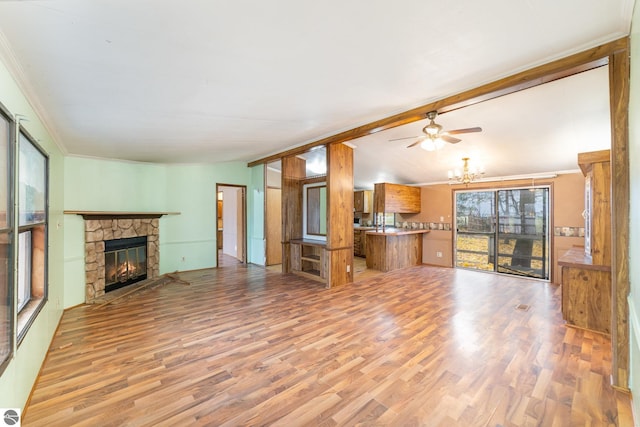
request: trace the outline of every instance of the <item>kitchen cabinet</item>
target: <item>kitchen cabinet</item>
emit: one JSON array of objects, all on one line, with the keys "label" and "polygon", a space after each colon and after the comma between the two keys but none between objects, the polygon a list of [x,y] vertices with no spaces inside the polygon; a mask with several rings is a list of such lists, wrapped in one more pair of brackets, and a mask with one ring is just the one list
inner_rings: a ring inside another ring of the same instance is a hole
[{"label": "kitchen cabinet", "polygon": [[374,212],[397,213],[420,213],[421,209],[421,191],[419,187],[414,187],[403,185],[387,183],[376,183],[374,190]]},{"label": "kitchen cabinet", "polygon": [[367,241],[366,246],[366,264],[368,268],[385,272],[422,264],[423,235],[430,230],[406,230],[390,231],[372,230],[365,232]]},{"label": "kitchen cabinet", "polygon": [[357,256],[363,256],[362,245],[362,231],[355,229],[354,232],[354,255]]},{"label": "kitchen cabinet", "polygon": [[355,227],[354,230],[354,256],[365,257],[366,255],[366,245],[367,241],[366,236],[366,231],[373,230],[375,227]]},{"label": "kitchen cabinet", "polygon": [[610,150],[578,154],[578,163],[585,177],[585,246],[570,249],[559,258],[558,264],[562,269],[562,314],[566,324],[609,334],[611,333],[611,248],[610,241],[611,229],[610,206]]},{"label": "kitchen cabinet", "polygon": [[609,266],[599,265],[594,265],[584,252],[582,246],[571,249],[562,255],[558,262],[562,269],[562,309],[563,319],[570,325],[605,333],[611,334],[611,274]]},{"label": "kitchen cabinet", "polygon": [[354,212],[359,213],[370,213],[372,206],[373,192],[370,190],[359,190],[354,192]]}]

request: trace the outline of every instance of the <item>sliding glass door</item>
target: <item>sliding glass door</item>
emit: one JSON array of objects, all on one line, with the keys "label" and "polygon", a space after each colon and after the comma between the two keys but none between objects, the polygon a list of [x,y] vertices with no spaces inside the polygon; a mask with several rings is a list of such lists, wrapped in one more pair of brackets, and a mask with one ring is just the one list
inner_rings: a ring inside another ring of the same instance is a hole
[{"label": "sliding glass door", "polygon": [[549,187],[532,187],[525,188],[477,191],[456,191],[455,196],[455,214],[456,222],[455,253],[456,267],[499,272],[548,280],[550,275],[549,262]]},{"label": "sliding glass door", "polygon": [[456,201],[456,222],[455,226],[456,232],[455,246],[456,252],[456,266],[460,267],[491,271],[495,271],[494,258],[495,250],[496,218],[495,191],[457,191],[455,195]]}]

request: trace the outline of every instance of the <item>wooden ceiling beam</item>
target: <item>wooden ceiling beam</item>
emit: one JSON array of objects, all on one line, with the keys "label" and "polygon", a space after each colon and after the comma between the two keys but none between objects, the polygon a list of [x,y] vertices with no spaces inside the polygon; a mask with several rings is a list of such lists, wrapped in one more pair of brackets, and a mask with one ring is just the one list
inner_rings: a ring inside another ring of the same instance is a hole
[{"label": "wooden ceiling beam", "polygon": [[302,154],[317,146],[346,142],[384,130],[425,119],[426,113],[436,110],[441,114],[546,83],[608,64],[609,56],[628,49],[628,38],[625,37],[515,74],[501,79],[412,109],[389,117],[385,118],[318,140],[269,156],[248,163],[249,167],[277,160],[287,156]]}]

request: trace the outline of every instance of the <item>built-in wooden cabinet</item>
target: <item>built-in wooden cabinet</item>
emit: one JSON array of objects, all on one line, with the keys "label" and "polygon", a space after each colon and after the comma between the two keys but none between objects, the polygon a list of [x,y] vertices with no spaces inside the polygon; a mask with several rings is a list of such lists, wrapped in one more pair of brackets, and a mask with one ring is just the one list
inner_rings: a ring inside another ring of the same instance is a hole
[{"label": "built-in wooden cabinet", "polygon": [[610,150],[603,150],[594,152],[582,153],[578,154],[578,163],[585,177],[585,208],[584,212],[585,222],[585,254],[590,257],[595,265],[611,265],[611,228],[610,205],[610,187],[611,183],[610,162]]},{"label": "built-in wooden cabinet", "polygon": [[354,199],[353,178],[353,149],[343,144],[331,144],[326,147],[326,161],[328,168],[325,181],[326,181],[326,240],[317,240],[303,239],[303,190],[305,182],[310,181],[306,177],[304,158],[296,156],[287,156],[282,158],[282,273],[295,273],[323,281],[327,288],[353,282],[353,203]]},{"label": "built-in wooden cabinet", "polygon": [[562,267],[562,312],[564,320],[570,325],[610,334],[611,330],[611,274],[609,266],[597,265],[592,264],[590,259],[585,256],[583,247],[579,247],[568,251],[560,258],[559,263]]},{"label": "built-in wooden cabinet", "polygon": [[357,256],[362,256],[362,246],[361,242],[362,242],[361,238],[362,232],[359,230],[354,230],[354,255]]},{"label": "built-in wooden cabinet", "polygon": [[562,269],[562,313],[567,324],[606,333],[611,333],[611,254],[610,179],[610,150],[578,154],[578,163],[585,177],[585,246],[573,248],[559,258],[558,264]]},{"label": "built-in wooden cabinet", "polygon": [[367,239],[365,234],[366,232],[372,228],[360,229],[355,228],[354,231],[354,256],[366,257],[366,243]]},{"label": "built-in wooden cabinet", "polygon": [[370,213],[372,208],[373,192],[370,190],[359,190],[354,192],[354,212],[359,213]]},{"label": "built-in wooden cabinet", "polygon": [[385,272],[422,264],[422,242],[424,233],[428,233],[430,230],[410,230],[388,231],[389,232],[380,231],[368,231],[365,236],[367,240],[366,247],[366,264],[368,268]]},{"label": "built-in wooden cabinet", "polygon": [[413,187],[404,185],[387,183],[376,183],[374,189],[374,212],[378,213],[382,212],[389,213],[419,213],[421,210],[421,191],[419,187]]},{"label": "built-in wooden cabinet", "polygon": [[326,251],[326,246],[324,242],[311,240],[300,239],[290,241],[291,246],[292,272],[303,275],[316,280],[325,281],[327,274]]}]

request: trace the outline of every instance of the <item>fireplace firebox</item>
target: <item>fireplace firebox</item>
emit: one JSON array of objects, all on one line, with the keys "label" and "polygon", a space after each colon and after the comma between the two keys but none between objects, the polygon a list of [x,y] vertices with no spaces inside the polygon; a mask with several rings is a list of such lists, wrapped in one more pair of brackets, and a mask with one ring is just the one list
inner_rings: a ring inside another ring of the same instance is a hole
[{"label": "fireplace firebox", "polygon": [[147,236],[142,236],[138,237],[126,238],[111,240],[105,240],[104,244],[105,246],[104,254],[105,260],[105,292],[109,292],[132,284],[138,282],[147,278]]}]

